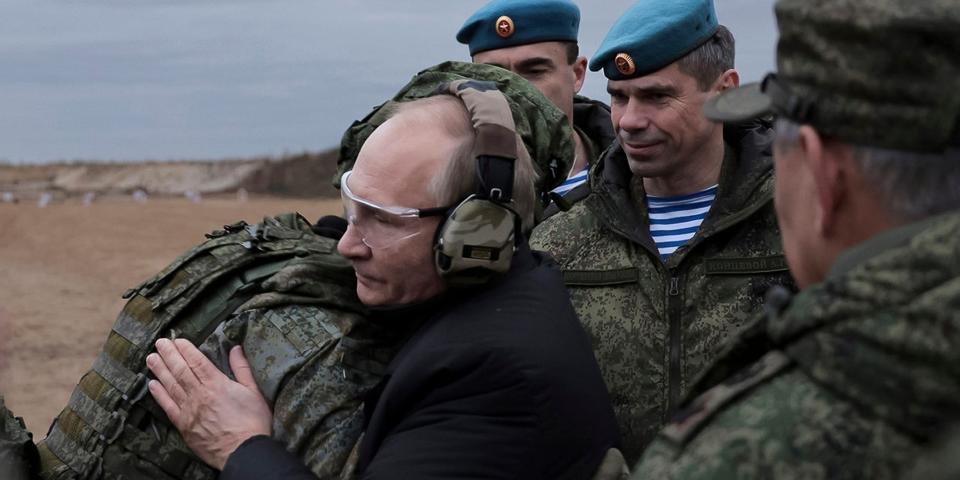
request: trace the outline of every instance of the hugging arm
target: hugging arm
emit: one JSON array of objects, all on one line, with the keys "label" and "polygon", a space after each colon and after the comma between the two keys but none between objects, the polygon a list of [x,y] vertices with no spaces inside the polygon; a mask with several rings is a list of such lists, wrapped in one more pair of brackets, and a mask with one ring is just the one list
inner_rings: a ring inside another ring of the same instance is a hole
[{"label": "hugging arm", "polygon": [[230,365],[238,381],[233,381],[220,371],[189,341],[182,339],[173,340],[161,339],[156,342],[157,353],[147,356],[147,365],[157,378],[149,383],[150,392],[181,434],[189,447],[205,462],[218,470],[222,470],[228,457],[247,439],[260,435],[271,435],[272,413],[257,386],[241,348],[236,347],[230,351]]}]

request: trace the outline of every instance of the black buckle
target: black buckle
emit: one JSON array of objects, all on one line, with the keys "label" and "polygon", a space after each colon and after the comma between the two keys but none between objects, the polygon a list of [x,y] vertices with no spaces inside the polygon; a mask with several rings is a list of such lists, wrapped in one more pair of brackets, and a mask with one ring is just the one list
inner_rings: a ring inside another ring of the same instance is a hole
[{"label": "black buckle", "polygon": [[216,230],[210,233],[205,234],[205,238],[212,239],[217,238],[225,236],[229,234],[235,233],[243,229],[247,226],[246,222],[241,220],[232,224],[226,225],[223,226],[223,230]]},{"label": "black buckle", "polygon": [[223,228],[229,233],[235,233],[242,230],[248,226],[247,222],[242,220],[232,224],[226,225],[225,224]]}]

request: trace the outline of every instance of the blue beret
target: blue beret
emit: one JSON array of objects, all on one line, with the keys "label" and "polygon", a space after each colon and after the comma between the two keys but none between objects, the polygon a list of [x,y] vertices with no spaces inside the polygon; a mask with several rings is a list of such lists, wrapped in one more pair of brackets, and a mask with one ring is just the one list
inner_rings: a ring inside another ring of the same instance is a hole
[{"label": "blue beret", "polygon": [[621,80],[649,74],[667,66],[701,45],[715,34],[718,28],[718,22],[713,0],[639,0],[615,23],[588,65],[593,72],[603,69],[606,77],[612,80]]},{"label": "blue beret", "polygon": [[579,8],[570,0],[493,0],[469,17],[456,35],[458,42],[469,45],[471,55],[484,51],[539,42],[554,41],[577,41],[580,18]]}]

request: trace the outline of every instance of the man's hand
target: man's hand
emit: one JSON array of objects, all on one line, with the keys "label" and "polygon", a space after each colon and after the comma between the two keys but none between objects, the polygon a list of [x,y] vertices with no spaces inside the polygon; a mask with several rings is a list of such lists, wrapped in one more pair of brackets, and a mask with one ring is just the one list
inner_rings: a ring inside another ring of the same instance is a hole
[{"label": "man's hand", "polygon": [[185,339],[168,340],[161,339],[156,342],[157,353],[150,354],[146,359],[147,366],[158,378],[149,382],[149,391],[182,435],[189,447],[205,462],[218,470],[222,470],[229,456],[246,440],[254,436],[271,434],[272,413],[255,382],[248,362],[238,345],[230,351],[230,365],[238,382],[233,381],[221,372],[193,345]]}]

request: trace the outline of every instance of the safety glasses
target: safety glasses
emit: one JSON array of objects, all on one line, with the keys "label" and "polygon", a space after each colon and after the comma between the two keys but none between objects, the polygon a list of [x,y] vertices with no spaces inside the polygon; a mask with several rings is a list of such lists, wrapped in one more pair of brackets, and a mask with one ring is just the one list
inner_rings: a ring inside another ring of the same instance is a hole
[{"label": "safety glasses", "polygon": [[373,249],[381,249],[395,245],[399,242],[413,237],[422,233],[422,218],[443,215],[452,207],[443,207],[422,209],[393,206],[384,206],[358,196],[351,191],[349,181],[352,171],[348,171],[343,174],[341,181],[341,196],[347,219],[350,225],[355,228],[362,242],[367,246]]}]

